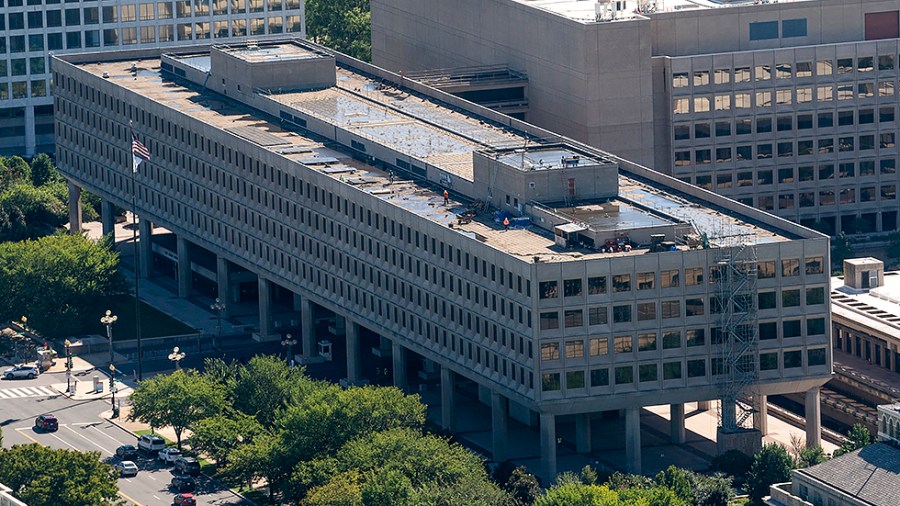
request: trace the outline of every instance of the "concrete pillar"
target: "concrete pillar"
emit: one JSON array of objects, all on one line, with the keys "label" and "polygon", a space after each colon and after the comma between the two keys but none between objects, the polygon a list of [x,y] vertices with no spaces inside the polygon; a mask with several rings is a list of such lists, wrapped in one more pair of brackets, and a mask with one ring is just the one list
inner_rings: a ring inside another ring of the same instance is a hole
[{"label": "concrete pillar", "polygon": [[234,301],[230,298],[231,290],[231,271],[230,262],[225,258],[221,256],[217,256],[217,294],[220,301],[225,307],[221,312],[222,319],[230,317],[233,310],[232,305]]},{"label": "concrete pillar", "polygon": [[115,245],[115,225],[114,206],[109,200],[101,200],[101,217],[102,233],[103,237],[113,234],[113,239],[112,244]]},{"label": "concrete pillar", "polygon": [[74,183],[68,181],[68,193],[69,223],[70,223],[69,234],[75,234],[80,233],[82,229],[81,194],[81,188]]},{"label": "concrete pillar", "polygon": [[591,453],[592,447],[591,418],[591,413],[583,413],[575,415],[575,424],[576,452],[583,454]]},{"label": "concrete pillar", "polygon": [[152,224],[149,219],[143,217],[139,217],[138,225],[139,227],[139,245],[138,243],[140,261],[139,266],[140,276],[143,278],[150,278],[152,262]]},{"label": "concrete pillar", "polygon": [[641,461],[641,440],[640,417],[641,407],[631,407],[626,409],[626,416],[625,420],[626,430],[625,438],[626,450],[626,472],[633,474],[640,474],[642,466]]},{"label": "concrete pillar", "polygon": [[360,364],[359,325],[354,321],[348,318],[346,322],[347,375],[348,383],[354,385],[358,383],[361,375],[360,370]]},{"label": "concrete pillar", "polygon": [[543,478],[545,483],[549,483],[556,478],[557,470],[557,441],[556,432],[555,415],[551,413],[540,413],[541,451],[541,467]]},{"label": "concrete pillar", "polygon": [[895,347],[893,345],[889,345],[888,349],[889,357],[888,363],[891,371],[897,372],[896,355]]},{"label": "concrete pillar", "polygon": [[396,339],[392,341],[393,380],[394,386],[405,391],[408,385],[407,381],[406,358],[405,348]]},{"label": "concrete pillar", "polygon": [[454,372],[445,366],[441,366],[440,372],[441,396],[441,412],[442,416],[441,421],[443,428],[451,432],[455,432],[456,428],[455,417],[455,401]]},{"label": "concrete pillar", "polygon": [[491,392],[492,420],[492,442],[493,460],[497,462],[501,462],[508,459],[508,454],[507,450],[508,444],[508,400],[497,392]]},{"label": "concrete pillar", "polygon": [[686,441],[685,416],[685,408],[683,403],[670,405],[670,439],[673,444],[684,444]]},{"label": "concrete pillar", "polygon": [[761,436],[767,435],[767,418],[768,414],[767,405],[767,396],[763,395],[758,395],[756,400],[754,400],[753,427],[760,431]]},{"label": "concrete pillar", "polygon": [[806,391],[805,402],[806,426],[806,443],[807,447],[817,446],[821,445],[821,426],[820,403],[820,388],[816,387]]},{"label": "concrete pillar", "polygon": [[260,327],[259,335],[261,340],[265,340],[272,334],[273,328],[271,301],[271,282],[262,276],[258,276],[258,299]]},{"label": "concrete pillar", "polygon": [[720,399],[721,407],[721,414],[722,426],[725,428],[736,428],[737,412],[736,403],[734,400]]},{"label": "concrete pillar", "polygon": [[706,400],[707,401],[698,401],[697,404],[697,409],[701,411],[707,411],[711,409],[711,406],[710,401]]},{"label": "concrete pillar", "polygon": [[301,295],[297,293],[292,293],[293,297],[293,310],[296,311],[301,311],[302,309],[302,299],[303,299]]},{"label": "concrete pillar", "polygon": [[302,355],[306,358],[313,357],[316,352],[315,317],[315,309],[314,304],[307,296],[300,296],[301,325]]},{"label": "concrete pillar", "polygon": [[176,246],[178,261],[177,277],[178,293],[178,297],[185,298],[189,296],[192,288],[192,275],[190,249],[190,243],[185,239],[181,237],[176,237]]},{"label": "concrete pillar", "polygon": [[33,105],[28,105],[24,107],[25,117],[25,155],[27,159],[36,155],[35,109]]}]

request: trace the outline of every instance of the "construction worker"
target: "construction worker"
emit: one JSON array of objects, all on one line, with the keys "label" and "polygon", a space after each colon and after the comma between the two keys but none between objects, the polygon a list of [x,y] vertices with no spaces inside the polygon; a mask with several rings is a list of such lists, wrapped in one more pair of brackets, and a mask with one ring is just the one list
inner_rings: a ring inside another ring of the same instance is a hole
[{"label": "construction worker", "polygon": [[445,206],[449,204],[449,192],[445,189],[443,192],[444,206],[445,204]]},{"label": "construction worker", "polygon": [[509,229],[510,222],[508,218],[509,217],[504,217],[503,224],[506,231],[510,230]]}]

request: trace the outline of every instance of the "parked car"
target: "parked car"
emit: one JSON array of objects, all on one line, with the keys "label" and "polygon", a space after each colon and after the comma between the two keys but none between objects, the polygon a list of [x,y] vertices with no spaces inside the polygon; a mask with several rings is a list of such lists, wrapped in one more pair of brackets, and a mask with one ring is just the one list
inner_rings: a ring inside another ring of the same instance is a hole
[{"label": "parked car", "polygon": [[160,436],[153,434],[147,434],[139,436],[137,444],[138,449],[146,452],[152,454],[156,453],[166,448],[165,440]]},{"label": "parked car", "polygon": [[35,419],[34,427],[39,430],[48,431],[54,431],[58,430],[58,419],[54,415],[50,414],[42,414]]},{"label": "parked car", "polygon": [[193,492],[196,487],[196,482],[192,477],[184,475],[174,475],[169,486],[173,489],[179,492]]},{"label": "parked car", "polygon": [[174,506],[196,506],[196,500],[192,493],[183,493],[175,496],[173,503]]},{"label": "parked car", "polygon": [[128,460],[124,460],[115,464],[115,469],[119,472],[121,476],[136,476],[139,470],[138,466],[132,461]]},{"label": "parked car", "polygon": [[181,456],[181,451],[176,448],[165,448],[160,450],[158,454],[158,459],[166,463],[167,464],[174,463],[177,458]]},{"label": "parked car", "polygon": [[26,379],[35,379],[40,373],[40,369],[35,365],[17,365],[4,371],[3,376],[7,380],[28,378]]},{"label": "parked car", "polygon": [[176,472],[192,476],[200,475],[201,467],[197,460],[193,458],[180,456],[175,459],[174,468]]},{"label": "parked car", "polygon": [[121,458],[125,460],[132,460],[138,457],[138,450],[133,445],[127,444],[120,446],[116,449],[116,455]]}]

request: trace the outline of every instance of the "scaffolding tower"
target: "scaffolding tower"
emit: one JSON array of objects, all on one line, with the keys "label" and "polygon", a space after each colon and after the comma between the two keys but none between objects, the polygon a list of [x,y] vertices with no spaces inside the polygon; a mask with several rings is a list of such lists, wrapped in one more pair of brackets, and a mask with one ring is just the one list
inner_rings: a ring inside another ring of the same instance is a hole
[{"label": "scaffolding tower", "polygon": [[734,433],[741,429],[756,411],[755,404],[759,397],[758,387],[759,371],[759,340],[757,286],[758,271],[756,247],[742,240],[739,235],[725,234],[716,249],[714,278],[716,300],[711,310],[719,310],[719,329],[713,332],[713,343],[719,342],[720,352],[717,362],[713,367],[713,373],[719,375],[719,404],[718,415],[720,430],[725,433]]}]

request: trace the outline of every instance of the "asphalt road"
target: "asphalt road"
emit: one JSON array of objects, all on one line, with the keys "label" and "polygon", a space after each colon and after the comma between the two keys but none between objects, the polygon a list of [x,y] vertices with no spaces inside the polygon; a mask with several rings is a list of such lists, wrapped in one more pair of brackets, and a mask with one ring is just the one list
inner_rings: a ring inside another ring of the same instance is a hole
[{"label": "asphalt road", "polygon": [[[0,380],[0,425],[3,429],[3,445],[8,447],[17,444],[39,443],[53,448],[83,451],[98,451],[104,461],[113,464],[119,460],[115,456],[115,449],[122,444],[137,444],[133,435],[98,415],[109,408],[109,400],[100,399],[83,401],[71,400],[53,391],[49,385],[65,382],[65,373],[52,374],[44,374],[33,380]],[[140,506],[160,506],[171,505],[176,492],[167,489],[172,477],[171,467],[166,467],[154,457],[142,456],[135,461],[140,469],[138,476],[118,479],[120,495],[130,503]],[[198,480],[198,489],[194,492],[199,505],[237,505],[248,506],[252,504],[237,496],[218,483],[202,476]],[[53,413],[60,421],[59,431],[47,433],[35,431],[33,427],[34,418],[41,413]]]}]

